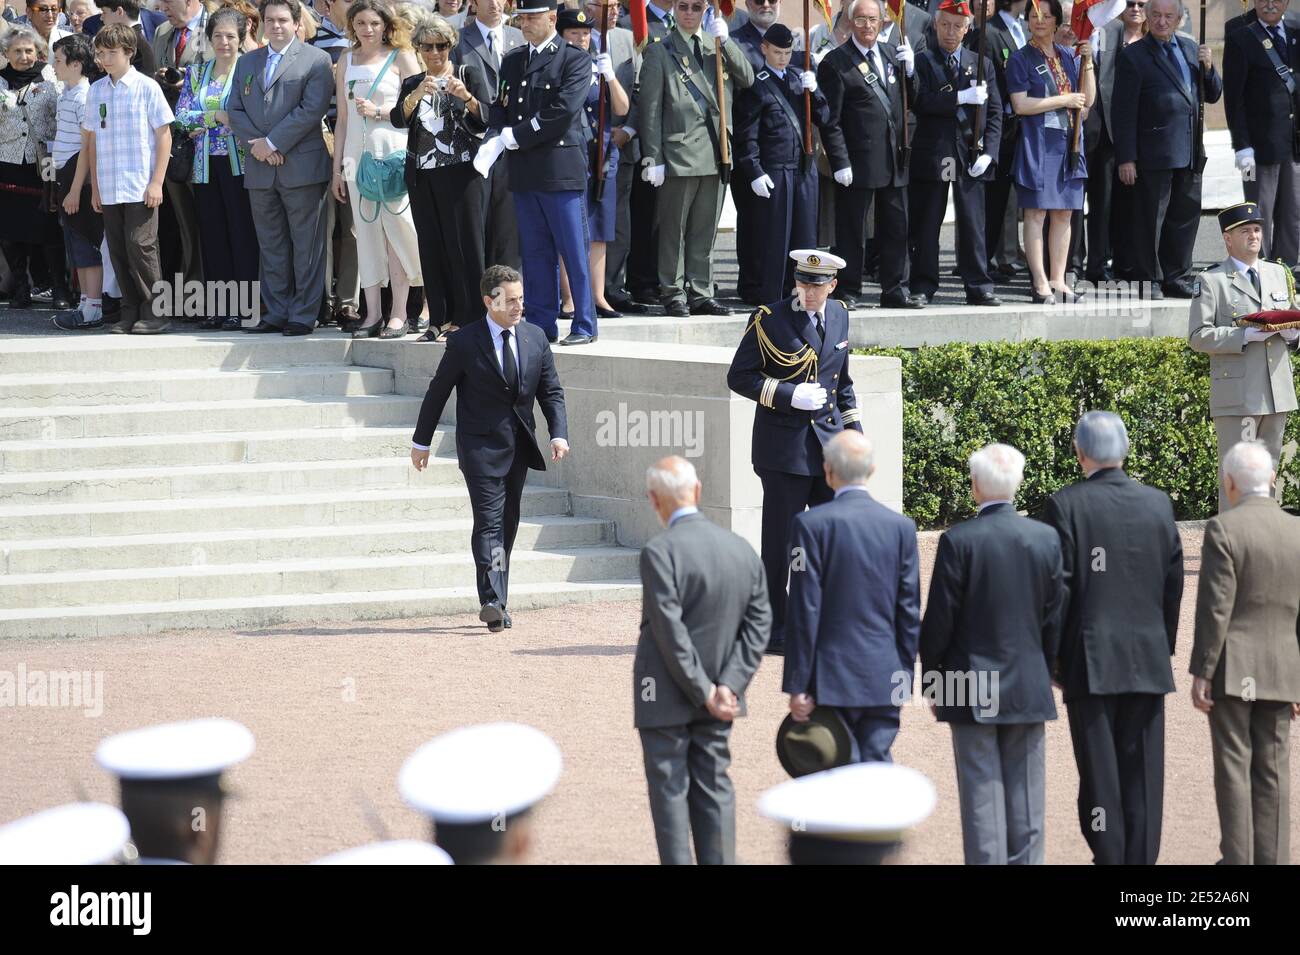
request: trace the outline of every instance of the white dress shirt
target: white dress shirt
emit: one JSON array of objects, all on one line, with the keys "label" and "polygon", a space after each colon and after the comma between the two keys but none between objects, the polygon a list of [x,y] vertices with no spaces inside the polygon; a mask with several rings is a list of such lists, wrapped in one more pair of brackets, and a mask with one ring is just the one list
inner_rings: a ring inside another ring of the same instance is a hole
[{"label": "white dress shirt", "polygon": [[837,498],[844,494],[851,492],[858,492],[869,493],[868,489],[865,485],[859,484],[854,484],[850,485],[845,485],[835,490],[834,497]]},{"label": "white dress shirt", "polygon": [[878,50],[878,43],[869,48],[865,47],[857,40],[856,36],[850,36],[851,41],[867,60],[870,65],[874,66],[875,70],[882,79],[887,76],[884,65],[883,58],[880,57]]}]

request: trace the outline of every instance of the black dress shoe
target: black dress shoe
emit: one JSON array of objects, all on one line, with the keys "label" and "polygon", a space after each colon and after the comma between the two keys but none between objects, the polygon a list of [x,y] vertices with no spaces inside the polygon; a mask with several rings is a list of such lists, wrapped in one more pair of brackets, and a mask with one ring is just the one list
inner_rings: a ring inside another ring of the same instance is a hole
[{"label": "black dress shoe", "polygon": [[159,334],[167,331],[171,325],[171,320],[165,317],[155,317],[141,319],[134,323],[130,330],[132,334]]},{"label": "black dress shoe", "polygon": [[558,342],[562,346],[571,346],[591,344],[597,341],[598,336],[573,333]]},{"label": "black dress shoe", "polygon": [[660,304],[660,297],[657,290],[633,290],[629,293],[633,301],[643,305],[656,305]]},{"label": "black dress shoe", "polygon": [[666,316],[671,317],[686,318],[690,316],[690,311],[685,303],[676,301],[668,303],[664,307]]},{"label": "black dress shoe", "polygon": [[231,317],[223,320],[221,326],[221,330],[226,331],[240,331],[243,327],[241,318]]},{"label": "black dress shoe", "polygon": [[694,315],[721,316],[729,316],[731,313],[731,309],[722,305],[712,298],[706,298],[697,301],[693,304],[689,306],[689,314]]},{"label": "black dress shoe", "polygon": [[360,339],[375,338],[379,337],[381,331],[386,322],[382,319],[377,319],[373,324],[360,326],[354,329],[351,333],[352,339]]},{"label": "black dress shoe", "polygon": [[303,336],[312,334],[314,330],[313,326],[300,323],[287,323],[282,331],[282,335],[286,337],[292,337]]},{"label": "black dress shoe", "polygon": [[600,318],[610,319],[623,317],[622,313],[612,309],[607,309],[596,305],[595,309],[596,315]]},{"label": "black dress shoe", "polygon": [[1186,280],[1181,280],[1171,283],[1165,283],[1161,285],[1161,291],[1165,297],[1181,299],[1191,299],[1197,297],[1197,290],[1193,282]]},{"label": "black dress shoe", "polygon": [[504,629],[505,610],[497,600],[490,600],[482,605],[479,616],[480,621],[485,622],[491,632],[499,632]]},{"label": "black dress shoe", "polygon": [[633,300],[630,296],[614,294],[616,295],[607,295],[607,299],[614,309],[627,314],[644,314],[645,308]]},{"label": "black dress shoe", "polygon": [[858,293],[845,292],[835,296],[846,308],[853,309],[862,307],[866,304]]},{"label": "black dress shoe", "polygon": [[64,311],[72,309],[74,306],[70,293],[63,291],[56,291],[53,295],[51,303],[51,308],[57,311]]},{"label": "black dress shoe", "polygon": [[202,320],[199,324],[199,328],[203,330],[218,330],[223,327],[225,320],[221,317],[210,317]]},{"label": "black dress shoe", "polygon": [[259,334],[280,333],[284,330],[261,319],[256,326],[242,329],[247,333]]},{"label": "black dress shoe", "polygon": [[990,292],[980,291],[966,294],[966,302],[968,305],[997,307],[1002,305],[1002,301],[997,296]]},{"label": "black dress shoe", "polygon": [[1056,300],[1054,294],[1050,292],[1044,295],[1039,293],[1035,290],[1031,289],[1031,303],[1035,304],[1056,305]]},{"label": "black dress shoe", "polygon": [[888,295],[882,295],[880,302],[881,308],[921,309],[925,307],[926,302],[919,296],[898,292]]},{"label": "black dress shoe", "polygon": [[509,629],[512,628],[512,618],[508,611],[505,611],[504,614],[503,624],[505,629]]}]

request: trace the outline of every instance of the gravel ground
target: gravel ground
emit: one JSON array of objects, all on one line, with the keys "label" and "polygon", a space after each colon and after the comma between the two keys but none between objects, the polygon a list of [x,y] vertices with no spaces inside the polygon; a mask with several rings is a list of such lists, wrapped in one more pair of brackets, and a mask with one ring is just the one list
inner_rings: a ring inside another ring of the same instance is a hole
[{"label": "gravel ground", "polygon": [[[359,624],[298,625],[255,631],[212,631],[111,639],[7,641],[0,649],[0,669],[103,670],[103,714],[89,719],[80,709],[26,708],[0,710],[6,745],[0,748],[0,823],[80,796],[113,802],[116,784],[91,760],[96,743],[107,734],[154,722],[213,715],[238,718],[257,734],[257,753],[227,777],[234,791],[221,858],[230,863],[300,863],[377,837],[366,817],[378,817],[393,837],[422,837],[427,823],[396,796],[395,779],[404,757],[430,737],[462,724],[505,719],[532,723],[555,737],[564,752],[565,770],[557,791],[541,806],[537,863],[654,863],[656,856],[636,735],[631,725],[631,666],[640,615],[636,603],[612,603],[527,612],[503,635],[490,635],[474,617],[455,617]],[[1200,531],[1185,530],[1188,574],[1175,672],[1179,691],[1168,698],[1165,826],[1161,862],[1203,864],[1216,861],[1218,834],[1207,723],[1190,707],[1186,669],[1190,649]],[[733,733],[733,777],[738,793],[738,854],[744,863],[782,862],[782,834],[754,811],[759,793],[784,779],[773,749],[774,730],[785,712],[780,659],[767,657],[750,688],[749,715]],[[911,839],[903,859],[916,863],[960,863],[960,827],[949,732],[923,709],[908,707],[894,752],[897,760],[925,771],[939,789],[938,809]],[[1047,861],[1086,864],[1091,858],[1075,822],[1077,780],[1063,707],[1059,721],[1048,724]],[[923,534],[923,586],[928,581],[937,535]],[[1299,759],[1292,761],[1292,815],[1300,819]],[[1293,835],[1293,854],[1300,858],[1300,835]]]}]

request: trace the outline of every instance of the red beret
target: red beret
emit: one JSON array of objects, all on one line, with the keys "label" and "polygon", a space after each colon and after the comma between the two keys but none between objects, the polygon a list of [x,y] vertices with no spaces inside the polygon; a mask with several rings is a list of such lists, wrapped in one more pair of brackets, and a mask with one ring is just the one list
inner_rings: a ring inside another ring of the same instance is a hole
[{"label": "red beret", "polygon": [[972,12],[966,0],[943,0],[939,7],[940,11],[947,12],[958,15],[967,17],[972,16]]}]

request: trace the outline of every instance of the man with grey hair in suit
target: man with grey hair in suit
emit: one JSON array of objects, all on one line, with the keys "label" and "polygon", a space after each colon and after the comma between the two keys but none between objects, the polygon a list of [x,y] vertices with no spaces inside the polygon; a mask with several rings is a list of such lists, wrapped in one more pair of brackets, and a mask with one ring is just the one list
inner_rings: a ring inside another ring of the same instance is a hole
[{"label": "man with grey hair in suit", "polygon": [[1222,463],[1224,492],[1228,509],[1206,523],[1199,579],[1191,666],[1193,706],[1208,715],[1213,753],[1215,791],[1221,830],[1220,848],[1224,864],[1290,864],[1289,804],[1290,800],[1289,723],[1300,714],[1300,591],[1293,585],[1300,562],[1300,520],[1284,512],[1271,494],[1276,471],[1269,449],[1259,440],[1234,444]]},{"label": "man with grey hair in suit", "polygon": [[693,466],[682,457],[668,456],[647,471],[647,495],[665,529],[646,544],[640,555],[643,604],[641,629],[634,662],[634,723],[640,734],[657,845],[662,864],[690,864],[692,835],[699,864],[733,864],[735,860],[735,793],[727,772],[730,763],[729,738],[733,720],[745,715],[744,693],[761,661],[769,636],[771,617],[764,570],[757,554],[744,539],[711,523],[699,510],[701,486]]},{"label": "man with grey hair in suit", "polygon": [[244,179],[254,216],[261,253],[260,288],[265,311],[258,325],[245,331],[261,333],[280,332],[287,336],[311,334],[325,293],[325,197],[333,166],[322,133],[322,122],[334,91],[333,66],[329,52],[298,41],[294,32],[304,13],[299,0],[264,0],[259,8],[268,45],[241,56],[236,65],[228,107],[230,127],[248,150]]},{"label": "man with grey hair in suit", "polygon": [[949,529],[940,539],[921,632],[922,692],[940,720],[951,727],[958,782],[965,863],[970,864],[1042,864],[1045,860],[1045,721],[1057,718],[1050,676],[1058,651],[1064,592],[1060,543],[1050,527],[1018,515],[1014,501],[1024,476],[1025,455],[1007,444],[989,444],[969,458],[971,493],[978,507],[976,516]]},{"label": "man with grey hair in suit", "polygon": [[1175,690],[1170,659],[1174,653],[1183,585],[1183,551],[1169,495],[1131,479],[1122,468],[1130,447],[1124,421],[1114,412],[1089,411],[1077,421],[1074,438],[1076,458],[1087,479],[1058,491],[1048,499],[1043,518],[1060,536],[1067,599],[1054,677],[1062,688],[1079,775],[1078,815],[1081,829],[1097,864],[1156,864],[1159,851],[1163,812],[1164,758],[1164,695]]}]

